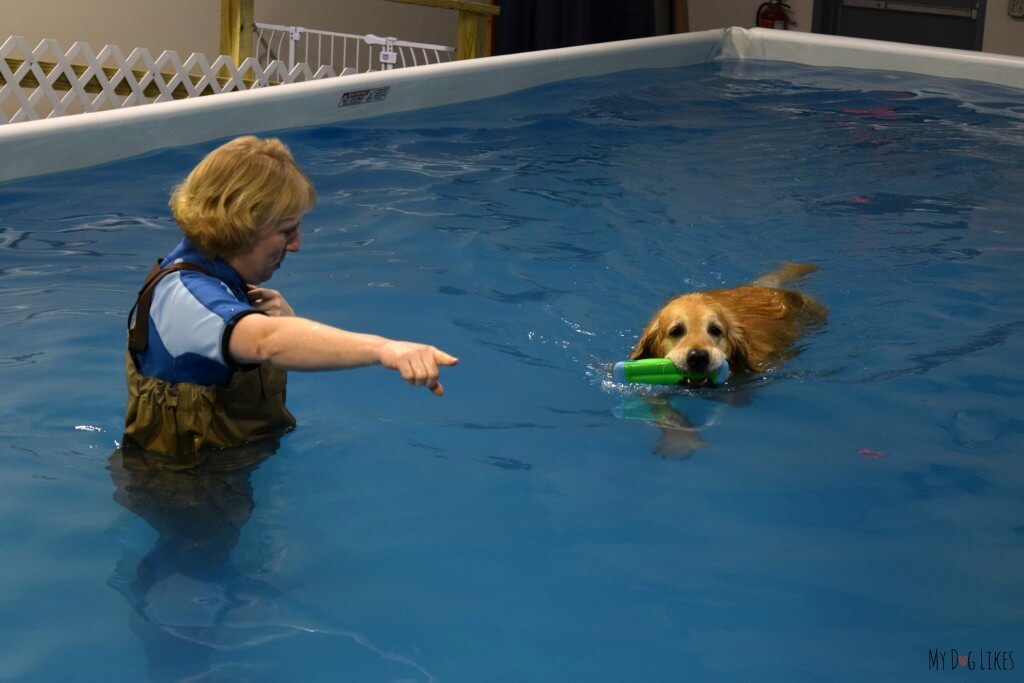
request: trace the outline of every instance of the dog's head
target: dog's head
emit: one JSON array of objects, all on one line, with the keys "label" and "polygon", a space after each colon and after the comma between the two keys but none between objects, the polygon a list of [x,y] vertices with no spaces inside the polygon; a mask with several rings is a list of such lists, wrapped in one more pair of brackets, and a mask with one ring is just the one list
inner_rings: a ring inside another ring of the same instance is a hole
[{"label": "dog's head", "polygon": [[815,322],[823,322],[827,316],[824,307],[812,299],[797,292],[759,286],[736,287],[681,295],[668,302],[650,320],[629,358],[670,358],[681,371],[689,373],[712,373],[727,359],[733,373],[764,369],[777,360],[784,359],[803,326],[803,317]]},{"label": "dog's head", "polygon": [[705,294],[695,293],[680,296],[668,302],[650,321],[630,355],[630,359],[651,358],[669,358],[682,372],[698,374],[715,372],[727,359],[731,362],[743,348],[743,332],[738,322],[725,307]]}]

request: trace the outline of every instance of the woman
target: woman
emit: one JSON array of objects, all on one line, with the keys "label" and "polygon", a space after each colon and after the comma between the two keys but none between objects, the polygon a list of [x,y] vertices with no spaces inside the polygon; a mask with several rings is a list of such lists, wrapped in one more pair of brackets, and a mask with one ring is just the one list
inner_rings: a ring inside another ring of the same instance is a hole
[{"label": "woman", "polygon": [[129,319],[129,347],[125,366],[129,393],[124,443],[155,453],[185,455],[273,438],[296,424],[285,404],[286,370],[324,370],[354,368],[377,364],[399,371],[405,381],[443,396],[438,366],[454,365],[458,359],[432,346],[347,331],[296,316],[279,291],[260,287],[280,266],[288,253],[300,250],[302,216],[315,205],[316,191],[281,141],[246,136],[231,141],[209,153],[173,193],[169,204],[185,238],[149,272]]}]

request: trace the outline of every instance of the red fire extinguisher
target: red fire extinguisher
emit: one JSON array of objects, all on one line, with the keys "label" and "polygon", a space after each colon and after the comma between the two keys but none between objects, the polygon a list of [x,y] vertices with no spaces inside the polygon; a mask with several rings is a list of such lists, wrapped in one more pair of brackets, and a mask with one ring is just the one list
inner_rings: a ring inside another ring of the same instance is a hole
[{"label": "red fire extinguisher", "polygon": [[757,11],[756,20],[756,26],[765,28],[782,29],[788,29],[792,22],[789,15],[790,7],[781,0],[768,0],[760,5]]}]

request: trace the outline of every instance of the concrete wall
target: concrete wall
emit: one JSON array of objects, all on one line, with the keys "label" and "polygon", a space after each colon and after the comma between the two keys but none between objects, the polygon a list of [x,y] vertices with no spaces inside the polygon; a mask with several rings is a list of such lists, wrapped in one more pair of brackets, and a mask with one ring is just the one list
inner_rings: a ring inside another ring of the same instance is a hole
[{"label": "concrete wall", "polygon": [[[3,0],[0,12],[0,41],[10,35],[26,36],[32,46],[44,38],[56,39],[66,51],[75,41],[87,42],[96,50],[107,44],[114,44],[127,52],[136,47],[145,47],[155,56],[165,50],[174,50],[183,58],[194,52],[215,55],[219,53],[220,2],[216,0],[139,0],[79,0],[57,3],[52,1],[18,2]],[[255,0],[255,20],[261,22],[303,26],[309,28],[359,34],[373,33],[393,36],[406,40],[455,46],[457,13],[449,10],[419,7],[377,0]]]},{"label": "concrete wall", "polygon": [[1018,56],[1024,56],[1024,19],[1016,19],[1009,16],[1007,11],[1009,0],[989,0],[987,5],[983,51]]},{"label": "concrete wall", "polygon": [[[690,30],[697,31],[730,26],[737,26],[747,28],[754,26],[757,9],[763,0],[688,0]],[[987,0],[983,52],[1016,56],[1024,56],[1024,20],[1011,18],[1007,12],[1008,0]],[[797,25],[793,30],[811,31],[814,0],[787,0]]]}]

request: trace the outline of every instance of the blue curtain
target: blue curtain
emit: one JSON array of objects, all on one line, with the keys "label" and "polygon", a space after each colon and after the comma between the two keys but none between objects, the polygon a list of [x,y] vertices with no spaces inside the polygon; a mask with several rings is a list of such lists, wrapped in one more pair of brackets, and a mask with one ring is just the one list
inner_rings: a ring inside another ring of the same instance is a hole
[{"label": "blue curtain", "polygon": [[493,54],[505,54],[650,36],[655,34],[654,0],[498,0],[502,11],[494,21]]}]

